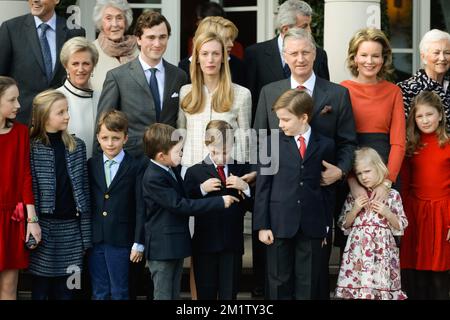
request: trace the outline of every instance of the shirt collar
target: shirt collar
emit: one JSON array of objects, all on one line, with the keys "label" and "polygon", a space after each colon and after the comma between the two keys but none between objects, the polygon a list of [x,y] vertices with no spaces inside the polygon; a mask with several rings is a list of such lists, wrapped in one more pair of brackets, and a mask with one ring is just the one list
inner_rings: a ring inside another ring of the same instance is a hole
[{"label": "shirt collar", "polygon": [[[208,156],[210,160],[212,165],[213,164],[215,168],[216,170],[217,168],[217,163],[216,165],[214,161],[211,157],[209,153]],[[225,170],[227,168],[227,164],[225,164],[223,166]]]},{"label": "shirt collar", "polygon": [[[123,161],[125,154],[124,150],[122,149],[117,156],[112,159],[111,160],[112,160],[116,163],[120,165],[121,162]],[[110,160],[104,153],[103,155],[103,163],[104,163],[108,160]]]},{"label": "shirt collar", "polygon": [[283,38],[280,33],[277,39],[277,42],[280,55],[282,63],[283,63],[283,67],[285,63],[283,53]]},{"label": "shirt collar", "polygon": [[314,90],[316,79],[315,73],[313,71],[311,75],[303,84],[298,83],[293,77],[292,74],[290,78],[291,84],[291,88],[294,89],[295,89],[300,85],[304,86],[308,91],[311,97],[312,95]]},{"label": "shirt collar", "polygon": [[307,147],[310,138],[312,132],[311,127],[312,126],[308,125],[308,128],[306,132],[300,135],[297,135],[294,137],[296,142],[297,142],[299,137],[301,136],[305,139],[305,143]]},{"label": "shirt collar", "polygon": [[56,30],[56,16],[55,11],[52,16],[47,22],[43,22],[39,17],[33,15],[36,27],[37,28],[39,28],[42,23],[45,23],[50,26],[52,30]]},{"label": "shirt collar", "polygon": [[152,163],[153,163],[166,171],[169,171],[170,168],[152,159],[150,159]]},{"label": "shirt collar", "polygon": [[140,54],[138,59],[144,71],[146,71],[152,68],[156,68],[159,71],[164,73],[164,69],[163,60],[162,58],[159,63],[155,66],[153,66],[153,67],[149,65],[142,59],[141,54]]}]

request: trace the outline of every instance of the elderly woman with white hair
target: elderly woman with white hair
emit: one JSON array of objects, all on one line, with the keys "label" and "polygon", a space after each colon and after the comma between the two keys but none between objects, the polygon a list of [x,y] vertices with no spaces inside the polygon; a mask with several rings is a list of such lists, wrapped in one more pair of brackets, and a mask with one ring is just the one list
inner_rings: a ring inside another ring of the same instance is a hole
[{"label": "elderly woman with white hair", "polygon": [[450,76],[446,75],[450,66],[450,34],[440,30],[434,29],[427,32],[423,37],[420,43],[420,52],[423,68],[418,70],[417,73],[410,78],[398,84],[402,91],[406,117],[408,116],[411,106],[412,101],[417,95],[423,91],[431,91],[437,93],[440,97],[442,101],[447,122],[447,131],[450,131],[450,91],[449,87],[450,81]]},{"label": "elderly woman with white hair", "polygon": [[67,71],[67,78],[63,85],[57,89],[65,95],[68,102],[70,119],[68,129],[69,133],[73,134],[84,141],[86,145],[87,158],[92,156],[95,127],[95,121],[97,113],[97,107],[100,93],[91,89],[89,81],[91,77],[92,72],[98,61],[99,54],[95,46],[84,37],[75,37],[67,41],[61,49],[60,57],[61,63]]},{"label": "elderly woman with white hair", "polygon": [[99,53],[99,60],[96,68],[93,73],[91,83],[93,90],[101,92],[106,75],[108,71],[128,62],[137,57],[139,53],[136,36],[132,35],[125,35],[126,30],[131,26],[133,20],[132,9],[126,0],[97,0],[93,13],[93,19],[97,28],[100,32],[97,39],[93,42]]}]

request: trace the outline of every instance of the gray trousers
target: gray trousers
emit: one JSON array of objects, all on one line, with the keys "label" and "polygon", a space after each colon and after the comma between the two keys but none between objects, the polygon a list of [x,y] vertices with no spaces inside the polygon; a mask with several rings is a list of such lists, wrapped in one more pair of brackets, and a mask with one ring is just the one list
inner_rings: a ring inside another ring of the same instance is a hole
[{"label": "gray trousers", "polygon": [[167,260],[163,261],[149,260],[148,264],[151,275],[152,280],[154,284],[154,300],[180,300],[180,293],[181,279],[183,267],[183,259],[176,259],[174,260]]}]

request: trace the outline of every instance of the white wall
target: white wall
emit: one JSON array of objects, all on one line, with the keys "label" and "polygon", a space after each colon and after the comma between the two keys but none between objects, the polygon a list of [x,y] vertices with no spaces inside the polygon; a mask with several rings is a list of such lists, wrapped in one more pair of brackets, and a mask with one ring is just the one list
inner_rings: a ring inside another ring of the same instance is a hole
[{"label": "white wall", "polygon": [[27,1],[9,1],[5,0],[7,1],[0,1],[0,24],[7,20],[8,20],[14,17],[29,13],[29,7]]},{"label": "white wall", "polygon": [[381,28],[380,0],[325,0],[324,35],[324,48],[327,52],[328,56],[328,63],[330,71],[330,77],[331,81],[338,83],[351,77],[346,67],[346,60],[349,41],[357,30],[367,27],[374,27]]}]

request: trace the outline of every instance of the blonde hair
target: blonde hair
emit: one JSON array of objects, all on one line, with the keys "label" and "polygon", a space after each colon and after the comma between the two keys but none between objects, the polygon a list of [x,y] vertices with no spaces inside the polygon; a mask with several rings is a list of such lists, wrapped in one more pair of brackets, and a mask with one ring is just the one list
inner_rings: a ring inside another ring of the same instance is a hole
[{"label": "blonde hair", "polygon": [[91,57],[91,62],[93,63],[93,67],[95,67],[98,61],[99,57],[98,51],[94,45],[84,37],[74,37],[65,42],[61,50],[60,57],[61,64],[66,67],[72,55],[78,52],[89,52]]},{"label": "blonde hair", "polygon": [[438,139],[439,145],[442,149],[447,143],[450,143],[449,137],[446,131],[446,119],[441,99],[436,93],[429,91],[424,91],[417,95],[412,102],[412,106],[407,121],[407,133],[406,156],[411,157],[420,149],[424,147],[420,140],[421,132],[417,125],[415,118],[416,112],[419,105],[426,105],[432,107],[437,110],[438,113],[441,117],[438,127],[435,132]]},{"label": "blonde hair", "polygon": [[368,147],[362,147],[355,151],[355,158],[354,163],[355,173],[357,170],[355,169],[363,163],[370,165],[374,167],[378,177],[377,181],[374,187],[380,185],[388,175],[389,171],[381,157],[375,149]]},{"label": "blonde hair", "polygon": [[211,107],[215,112],[222,113],[230,111],[234,100],[234,94],[232,88],[231,75],[228,60],[228,54],[223,39],[215,33],[208,32],[201,34],[195,38],[192,57],[192,61],[190,65],[190,74],[192,82],[192,89],[184,98],[181,102],[181,107],[186,113],[193,114],[199,113],[203,110],[205,103],[205,96],[203,87],[204,83],[204,77],[199,62],[199,51],[204,44],[211,41],[216,41],[220,43],[222,47],[222,64],[220,69],[219,82],[218,88],[213,93],[211,101]]},{"label": "blonde hair", "polygon": [[215,33],[224,38],[224,41],[229,38],[233,41],[237,38],[238,34],[238,29],[235,24],[231,21],[225,18],[218,16],[208,16],[203,19],[198,26],[195,33],[193,42],[195,42],[195,38],[202,34],[209,32]]},{"label": "blonde hair", "polygon": [[357,69],[358,68],[354,60],[357,54],[359,47],[363,42],[367,41],[371,41],[379,43],[382,47],[383,64],[377,76],[382,79],[390,78],[394,71],[392,63],[392,50],[389,41],[386,36],[381,30],[374,28],[366,28],[358,31],[352,38],[349,43],[347,61],[347,67],[353,76],[357,77],[359,73]]},{"label": "blonde hair", "polygon": [[[48,136],[46,132],[46,124],[49,118],[50,112],[52,107],[54,103],[60,100],[67,100],[66,96],[62,92],[52,89],[39,93],[34,99],[32,105],[33,105],[32,116],[32,125],[30,133],[30,140],[39,140],[45,145],[49,146],[50,142]],[[69,151],[72,152],[76,149],[76,142],[73,136],[68,133],[65,129],[62,133],[62,139],[64,144]]]}]

